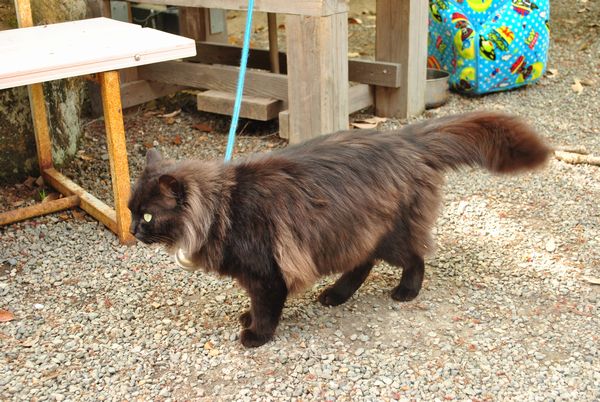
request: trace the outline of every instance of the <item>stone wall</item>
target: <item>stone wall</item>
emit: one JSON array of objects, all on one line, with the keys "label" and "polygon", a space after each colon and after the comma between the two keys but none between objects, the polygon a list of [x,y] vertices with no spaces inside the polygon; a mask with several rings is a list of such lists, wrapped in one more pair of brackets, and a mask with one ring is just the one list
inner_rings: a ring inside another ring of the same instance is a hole
[{"label": "stone wall", "polygon": [[[26,87],[0,90],[0,184],[17,182],[22,180],[28,175],[38,174],[32,121]],[[75,154],[82,129],[81,109],[85,95],[85,80],[80,78],[49,82],[44,84],[44,90],[49,118],[49,125],[53,142],[53,152],[55,165],[61,165]],[[82,19],[90,16],[90,4],[98,1],[74,0],[31,0],[34,24],[37,25]],[[15,28],[16,20],[13,0],[0,0],[0,29]]]}]

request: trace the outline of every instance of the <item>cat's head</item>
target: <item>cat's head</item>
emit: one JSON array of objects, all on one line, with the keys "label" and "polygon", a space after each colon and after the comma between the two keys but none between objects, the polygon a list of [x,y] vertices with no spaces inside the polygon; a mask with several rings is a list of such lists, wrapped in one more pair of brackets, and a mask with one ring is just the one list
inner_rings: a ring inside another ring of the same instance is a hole
[{"label": "cat's head", "polygon": [[147,244],[160,243],[170,247],[176,244],[182,233],[184,200],[184,185],[170,169],[174,165],[174,161],[163,159],[158,151],[152,149],[147,152],[146,159],[146,165],[141,175],[133,187],[128,206],[131,212],[132,218],[130,229],[131,233],[139,240]]}]

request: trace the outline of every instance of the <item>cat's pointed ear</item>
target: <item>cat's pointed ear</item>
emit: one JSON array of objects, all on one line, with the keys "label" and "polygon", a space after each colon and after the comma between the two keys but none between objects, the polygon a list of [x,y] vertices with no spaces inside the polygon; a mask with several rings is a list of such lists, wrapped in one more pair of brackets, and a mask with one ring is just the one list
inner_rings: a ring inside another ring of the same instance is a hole
[{"label": "cat's pointed ear", "polygon": [[162,159],[162,156],[159,151],[153,148],[152,148],[147,151],[146,158],[146,166],[150,166],[156,163]]},{"label": "cat's pointed ear", "polygon": [[176,198],[180,199],[183,198],[183,186],[181,182],[174,177],[168,174],[164,174],[159,177],[159,187],[161,194],[167,197]]}]

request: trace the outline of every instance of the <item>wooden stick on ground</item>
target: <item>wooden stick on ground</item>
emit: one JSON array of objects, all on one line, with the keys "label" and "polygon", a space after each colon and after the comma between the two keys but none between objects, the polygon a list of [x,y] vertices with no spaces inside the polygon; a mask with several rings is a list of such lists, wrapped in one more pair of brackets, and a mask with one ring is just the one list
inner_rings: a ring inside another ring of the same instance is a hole
[{"label": "wooden stick on ground", "polygon": [[586,155],[590,153],[585,147],[586,146],[574,145],[566,145],[564,146],[559,146],[555,147],[555,150],[560,151],[562,151],[572,153],[581,154]]},{"label": "wooden stick on ground", "polygon": [[555,155],[556,159],[560,160],[567,163],[574,164],[587,164],[591,165],[600,166],[600,156],[579,154],[578,153],[568,152],[556,150]]}]

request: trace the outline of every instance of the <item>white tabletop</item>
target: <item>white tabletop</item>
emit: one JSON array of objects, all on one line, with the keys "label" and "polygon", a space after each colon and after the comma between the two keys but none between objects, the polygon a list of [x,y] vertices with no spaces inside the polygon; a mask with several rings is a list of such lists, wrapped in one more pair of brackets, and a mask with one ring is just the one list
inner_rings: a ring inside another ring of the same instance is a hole
[{"label": "white tabletop", "polygon": [[194,40],[160,31],[106,18],[89,19],[34,27],[0,31],[0,89],[64,78],[124,68],[194,56],[196,52]]}]

